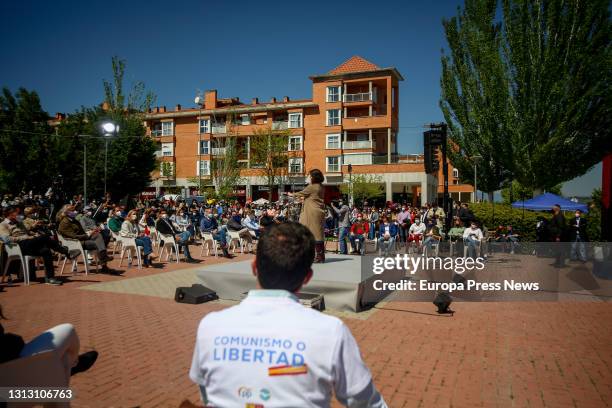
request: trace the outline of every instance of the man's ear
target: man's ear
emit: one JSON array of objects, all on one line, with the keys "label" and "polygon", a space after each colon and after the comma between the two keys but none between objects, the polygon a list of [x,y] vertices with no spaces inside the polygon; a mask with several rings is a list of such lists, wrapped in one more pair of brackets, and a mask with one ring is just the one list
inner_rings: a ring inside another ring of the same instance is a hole
[{"label": "man's ear", "polygon": [[310,280],[312,279],[313,275],[313,270],[311,269],[309,269],[306,275],[302,284],[302,286],[303,286],[307,285]]}]

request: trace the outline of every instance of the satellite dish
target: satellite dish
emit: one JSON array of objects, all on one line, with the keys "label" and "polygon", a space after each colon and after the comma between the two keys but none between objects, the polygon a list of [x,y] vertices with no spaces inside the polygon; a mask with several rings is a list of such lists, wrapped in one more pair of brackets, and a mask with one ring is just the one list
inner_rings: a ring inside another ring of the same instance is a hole
[{"label": "satellite dish", "polygon": [[203,98],[200,96],[196,96],[194,100],[195,104],[200,105],[203,103]]}]

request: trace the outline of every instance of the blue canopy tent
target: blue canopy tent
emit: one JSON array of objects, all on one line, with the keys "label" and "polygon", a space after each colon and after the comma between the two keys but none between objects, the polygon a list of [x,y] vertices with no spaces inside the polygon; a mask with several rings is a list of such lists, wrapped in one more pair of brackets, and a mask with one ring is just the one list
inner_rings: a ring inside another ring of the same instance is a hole
[{"label": "blue canopy tent", "polygon": [[574,202],[551,193],[546,193],[525,201],[516,201],[512,203],[512,207],[517,208],[522,208],[530,210],[544,211],[549,210],[556,204],[560,205],[562,211],[571,211],[580,210],[584,212],[588,212],[588,206],[585,204]]}]

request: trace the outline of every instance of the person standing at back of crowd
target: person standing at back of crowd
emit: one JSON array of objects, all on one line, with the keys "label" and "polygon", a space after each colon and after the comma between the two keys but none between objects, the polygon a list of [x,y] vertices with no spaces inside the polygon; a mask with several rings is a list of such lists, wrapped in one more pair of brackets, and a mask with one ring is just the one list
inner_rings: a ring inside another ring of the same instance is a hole
[{"label": "person standing at back of crowd", "polygon": [[559,204],[555,204],[552,208],[552,217],[549,224],[549,231],[553,247],[553,251],[555,255],[555,261],[551,266],[560,267],[564,267],[564,256],[561,242],[563,242],[566,229],[566,221],[561,211],[561,208]]},{"label": "person standing at back of crowd", "polygon": [[301,198],[303,201],[299,222],[307,227],[312,233],[315,239],[315,263],[321,263],[325,262],[324,224],[325,216],[325,208],[322,184],[324,180],[323,173],[318,169],[311,169],[306,180],[308,186],[303,190],[293,194],[294,197]]}]

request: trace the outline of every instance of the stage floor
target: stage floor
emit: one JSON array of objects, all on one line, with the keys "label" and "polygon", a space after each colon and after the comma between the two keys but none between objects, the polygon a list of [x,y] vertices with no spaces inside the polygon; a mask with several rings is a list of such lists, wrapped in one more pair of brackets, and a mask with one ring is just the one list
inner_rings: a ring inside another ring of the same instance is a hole
[{"label": "stage floor", "polygon": [[[326,261],[322,264],[313,264],[313,277],[309,283],[302,288],[302,292],[323,294],[326,308],[342,311],[359,311],[363,308],[359,304],[362,282],[361,263],[363,257],[357,256],[334,254],[326,254]],[[196,274],[202,284],[216,291],[220,299],[233,300],[240,300],[245,292],[256,287],[256,280],[252,273],[251,260],[245,261],[228,263],[206,266],[197,269]]]}]

